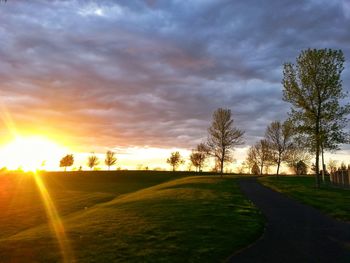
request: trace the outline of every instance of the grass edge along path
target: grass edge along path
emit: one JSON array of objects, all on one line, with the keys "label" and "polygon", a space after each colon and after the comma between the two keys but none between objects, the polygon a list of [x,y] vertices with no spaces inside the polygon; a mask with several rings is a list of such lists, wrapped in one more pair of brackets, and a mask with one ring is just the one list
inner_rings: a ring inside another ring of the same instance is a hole
[{"label": "grass edge along path", "polygon": [[[264,224],[262,215],[241,193],[236,179],[231,178],[206,177],[188,177],[164,183],[115,198],[111,201],[96,206],[87,211],[64,218],[63,222],[77,261],[83,262],[210,262],[223,260],[235,251],[255,241],[262,233]],[[56,245],[46,224],[20,233],[0,242],[0,257],[27,261],[32,259],[41,262],[56,262],[60,260],[60,253],[55,249]]]},{"label": "grass edge along path", "polygon": [[316,189],[314,185],[314,178],[309,176],[284,176],[276,177],[271,176],[267,177],[261,177],[257,180],[264,185],[278,192],[282,193],[303,203],[318,209],[324,213],[339,220],[350,222],[350,191],[346,189],[335,188],[327,185],[321,185],[321,189]]}]

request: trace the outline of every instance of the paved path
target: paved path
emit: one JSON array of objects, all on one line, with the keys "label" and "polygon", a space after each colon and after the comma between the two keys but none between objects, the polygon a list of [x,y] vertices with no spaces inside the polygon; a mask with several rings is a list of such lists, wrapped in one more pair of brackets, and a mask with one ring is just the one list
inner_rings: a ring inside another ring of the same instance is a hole
[{"label": "paved path", "polygon": [[350,224],[337,221],[325,215],[313,208],[299,203],[281,194],[267,188],[258,183],[255,178],[240,179],[240,186],[242,190],[246,195],[263,213],[267,220],[267,224],[264,235],[253,245],[232,256],[228,262],[266,262],[270,263],[275,262],[284,262],[302,263],[321,262],[338,263],[345,262],[350,263]]}]

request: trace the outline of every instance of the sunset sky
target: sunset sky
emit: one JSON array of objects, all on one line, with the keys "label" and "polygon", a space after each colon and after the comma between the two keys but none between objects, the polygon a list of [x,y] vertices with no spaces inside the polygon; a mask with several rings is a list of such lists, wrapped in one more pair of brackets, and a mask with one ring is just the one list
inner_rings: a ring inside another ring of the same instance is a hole
[{"label": "sunset sky", "polygon": [[[235,158],[242,161],[245,157],[245,150],[263,136],[267,125],[272,121],[285,119],[290,106],[282,100],[282,66],[284,62],[294,62],[301,50],[308,48],[325,48],[342,49],[347,60],[342,77],[344,90],[350,91],[350,2],[346,0],[320,0],[298,1],[293,0],[243,1],[221,0],[165,1],[150,0],[146,1],[98,1],[68,0],[56,1],[34,0],[10,0],[0,3],[0,107],[2,120],[0,131],[0,161],[9,153],[3,150],[16,136],[38,136],[58,145],[54,155],[50,157],[43,156],[53,169],[62,153],[74,153],[79,161],[76,165],[84,165],[86,156],[91,152],[102,154],[109,150],[116,151],[119,159],[118,166],[131,168],[141,165],[152,167],[166,166],[165,161],[171,151],[179,149],[184,155],[206,137],[212,113],[218,107],[231,108],[237,128],[245,130],[245,144],[235,151]],[[344,160],[350,153],[350,146],[344,146],[333,159]]]}]

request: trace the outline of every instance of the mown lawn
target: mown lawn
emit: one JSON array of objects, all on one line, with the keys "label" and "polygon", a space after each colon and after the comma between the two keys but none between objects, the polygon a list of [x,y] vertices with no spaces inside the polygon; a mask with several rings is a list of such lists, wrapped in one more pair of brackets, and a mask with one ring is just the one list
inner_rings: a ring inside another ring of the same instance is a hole
[{"label": "mown lawn", "polygon": [[[116,175],[113,173],[76,172],[78,173],[49,173],[45,174],[41,177],[58,211],[59,215],[64,216],[74,212],[86,209],[103,202],[109,201],[122,194],[128,193],[181,177],[167,173],[164,174],[160,173],[150,175],[139,173],[122,173]],[[33,176],[29,173],[4,173],[0,175],[0,238],[15,234],[20,231],[33,227],[46,222],[47,218],[44,206]]]},{"label": "mown lawn", "polygon": [[[61,174],[41,176],[61,217],[67,238],[65,243],[69,244],[70,258],[80,262],[221,262],[236,250],[249,244],[261,235],[263,227],[263,218],[256,208],[240,193],[236,179],[205,176],[177,177],[172,174],[145,174],[140,173],[131,175],[78,175],[65,176]],[[56,239],[47,222],[45,211],[35,184],[29,175],[17,175],[13,177],[2,175],[0,179],[1,186],[0,205],[6,212],[0,223],[0,257],[2,261],[23,262],[62,262],[62,256]]]},{"label": "mown lawn", "polygon": [[267,177],[259,178],[259,181],[263,184],[279,192],[285,193],[289,196],[314,207],[338,219],[346,221],[350,221],[350,190],[335,188],[328,185],[322,185],[320,189],[315,189],[315,179],[312,177],[291,177],[287,176],[285,177]]}]

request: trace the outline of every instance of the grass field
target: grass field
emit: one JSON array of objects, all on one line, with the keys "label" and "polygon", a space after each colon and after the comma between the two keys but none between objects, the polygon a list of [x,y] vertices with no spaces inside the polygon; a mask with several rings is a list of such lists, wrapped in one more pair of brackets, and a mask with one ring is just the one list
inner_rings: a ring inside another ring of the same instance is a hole
[{"label": "grass field", "polygon": [[328,185],[322,185],[320,189],[315,189],[315,179],[312,177],[263,177],[258,180],[265,185],[275,190],[286,194],[289,196],[314,207],[338,219],[350,222],[350,190],[335,188]]},{"label": "grass field", "polygon": [[[64,175],[60,173],[46,174],[41,177],[59,214],[66,233],[65,248],[69,259],[74,259],[78,262],[213,262],[222,261],[236,250],[254,241],[262,233],[263,219],[259,212],[241,195],[235,178],[221,178],[206,176],[177,176],[171,173],[148,173],[106,174],[99,172]],[[34,178],[28,174],[0,175],[0,208],[2,212],[0,219],[0,257],[2,261],[21,262],[61,262],[62,256],[54,232],[48,223],[46,212]]]}]

